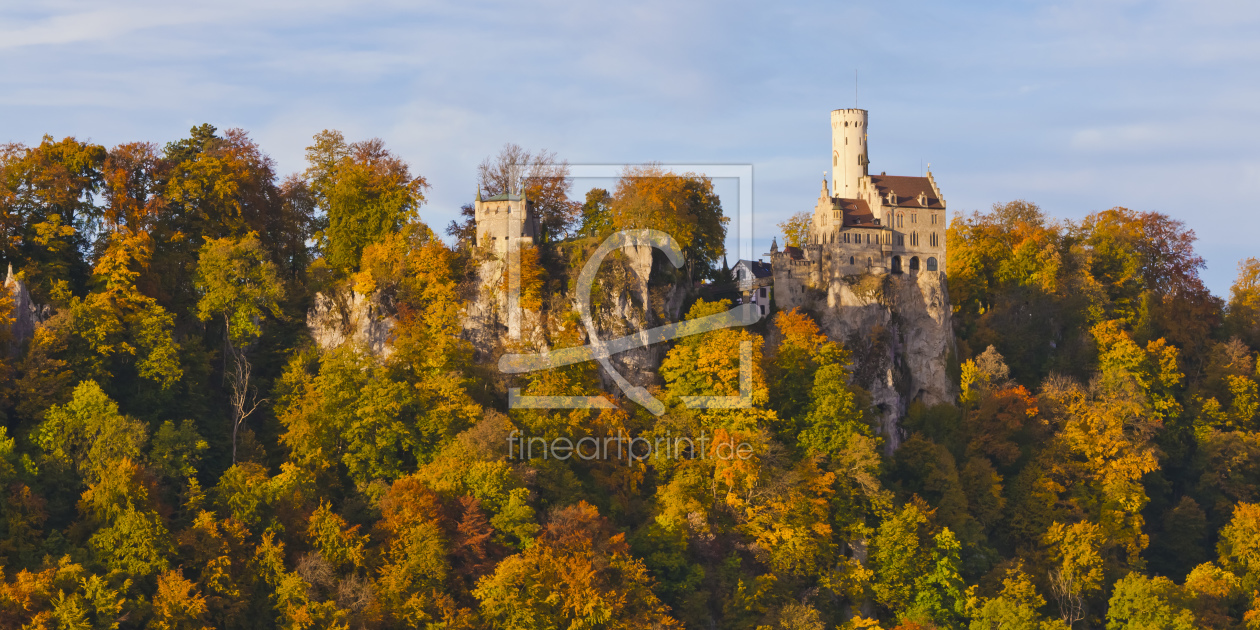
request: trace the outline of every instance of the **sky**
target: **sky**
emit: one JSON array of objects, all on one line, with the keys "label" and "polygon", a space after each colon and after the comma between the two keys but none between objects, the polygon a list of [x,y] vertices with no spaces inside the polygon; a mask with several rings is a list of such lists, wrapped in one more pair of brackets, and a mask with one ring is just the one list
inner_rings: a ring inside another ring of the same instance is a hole
[{"label": "sky", "polygon": [[1051,216],[1072,220],[1117,205],[1168,214],[1193,229],[1207,266],[1202,275],[1212,292],[1226,298],[1240,259],[1260,252],[1260,4],[1251,0],[1095,0],[976,2],[890,0],[883,2],[389,2],[220,0],[216,2],[116,1],[19,3],[0,0],[0,142],[38,143],[43,134],[112,144],[140,140],[162,143],[183,137],[197,123],[246,129],[276,161],[281,175],[304,169],[303,150],[320,129],[341,129],[350,140],[380,137],[431,184],[422,216],[434,227],[444,226],[474,194],[477,164],[508,142],[553,151],[573,164],[667,163],[752,165],[751,199],[735,204],[738,186],[720,183],[726,207],[752,206],[753,252],[763,253],[779,222],[796,211],[812,211],[830,155],[829,111],[854,106],[869,110],[871,172],[918,175],[929,162],[951,212],[979,211],[1016,198],[1036,202]]}]

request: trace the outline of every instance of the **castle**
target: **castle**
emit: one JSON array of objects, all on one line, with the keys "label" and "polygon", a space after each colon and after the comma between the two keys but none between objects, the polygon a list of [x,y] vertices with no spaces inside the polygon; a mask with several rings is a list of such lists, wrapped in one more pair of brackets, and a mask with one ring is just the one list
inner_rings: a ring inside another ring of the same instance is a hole
[{"label": "castle", "polygon": [[533,210],[533,204],[526,199],[524,194],[514,194],[507,192],[484,199],[478,186],[474,205],[476,230],[476,247],[488,246],[501,256],[509,251],[509,245],[515,246],[532,244],[538,230],[538,219]]},{"label": "castle", "polygon": [[[930,171],[924,177],[870,175],[866,110],[845,109],[832,111],[832,171],[829,183],[825,176],[804,243],[786,248],[771,247],[771,264],[740,260],[730,271],[744,300],[757,305],[768,316],[774,304],[780,310],[802,307],[814,316],[821,330],[833,341],[842,342],[853,354],[853,380],[868,391],[889,450],[900,443],[899,420],[916,400],[931,405],[955,400],[949,369],[955,354],[951,309],[945,275],[946,249],[946,203]],[[520,275],[508,273],[539,234],[539,222],[531,203],[518,194],[503,194],[483,200],[479,191],[475,206],[476,245],[494,253],[479,264],[480,288],[465,310],[465,334],[481,347],[520,343],[546,347],[542,314],[523,310],[519,303]],[[597,318],[596,327],[602,335],[612,335],[624,319],[632,328],[647,329],[653,322],[642,306],[649,303],[647,287],[654,260],[651,247],[623,248],[636,289],[614,292],[607,301],[610,325]],[[643,376],[645,387],[663,358],[664,347],[658,346],[623,353],[615,358],[627,373]],[[675,286],[666,299],[667,319],[679,318],[689,287]]]},{"label": "castle", "polygon": [[785,247],[781,252],[775,243],[770,254],[774,273],[775,303],[783,310],[805,305],[805,287],[828,288],[836,279],[864,274],[911,274],[943,272],[946,254],[945,240],[946,214],[945,201],[930,171],[925,177],[876,175],[868,174],[867,110],[842,109],[831,112],[832,140],[832,178],[830,190],[825,177],[810,226],[808,241],[800,247]]}]

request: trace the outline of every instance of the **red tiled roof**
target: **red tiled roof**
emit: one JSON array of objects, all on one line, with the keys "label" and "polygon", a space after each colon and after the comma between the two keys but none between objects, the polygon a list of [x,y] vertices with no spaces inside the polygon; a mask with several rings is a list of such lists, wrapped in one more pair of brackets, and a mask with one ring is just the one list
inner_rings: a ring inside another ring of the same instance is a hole
[{"label": "red tiled roof", "polygon": [[866,201],[861,199],[852,199],[838,198],[832,197],[833,208],[842,209],[844,218],[843,225],[847,227],[855,225],[873,226],[875,217]]},{"label": "red tiled roof", "polygon": [[785,246],[782,253],[786,254],[790,258],[794,260],[798,260],[803,259],[803,252],[801,248],[793,246]]},{"label": "red tiled roof", "polygon": [[[890,193],[895,196],[894,205],[909,207],[923,207],[942,210],[946,208],[941,200],[937,198],[930,181],[927,177],[898,176],[877,175],[870,178],[873,186],[882,194]],[[919,196],[921,192],[927,196],[925,205],[919,203]]]}]

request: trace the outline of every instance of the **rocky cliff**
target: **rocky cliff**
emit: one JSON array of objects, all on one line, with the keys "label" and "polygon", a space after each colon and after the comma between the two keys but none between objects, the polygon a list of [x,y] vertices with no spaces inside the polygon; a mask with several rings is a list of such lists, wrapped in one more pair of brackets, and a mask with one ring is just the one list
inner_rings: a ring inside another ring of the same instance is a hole
[{"label": "rocky cliff", "polygon": [[[834,273],[823,287],[816,279],[780,277],[781,268],[776,268],[776,294],[788,296],[788,284],[794,287],[792,303],[814,314],[828,337],[843,344],[852,352],[855,382],[868,390],[880,414],[879,420],[890,451],[900,444],[898,421],[915,400],[929,405],[953,402],[955,396],[947,370],[955,351],[950,305],[944,273],[932,271],[917,271],[905,274],[872,273],[844,276]],[[578,337],[586,343],[591,332],[606,340],[633,334],[681,317],[688,294],[685,285],[648,283],[653,271],[653,253],[649,247],[625,247],[605,261],[592,289],[594,331],[587,331],[568,314],[577,308],[576,296],[568,293],[547,296],[548,308],[541,311],[522,308],[512,317],[503,289],[504,263],[494,258],[479,262],[478,280],[466,299],[464,336],[472,342],[481,360],[490,362],[503,351],[546,351],[561,331],[571,338],[571,326],[579,326]],[[320,347],[334,347],[350,340],[366,346],[379,355],[388,356],[395,319],[374,297],[350,292],[342,300],[319,295],[306,323]],[[620,373],[637,386],[659,384],[657,370],[669,345],[659,344],[619,354],[612,360]],[[617,393],[615,385],[605,382],[606,392]]]},{"label": "rocky cliff", "polygon": [[23,342],[33,336],[35,330],[40,324],[51,316],[51,309],[46,305],[39,305],[35,304],[24,282],[14,274],[12,265],[9,265],[4,287],[12,301],[10,337],[11,351],[16,352]]},{"label": "rocky cliff", "polygon": [[899,446],[900,438],[897,423],[911,403],[917,400],[929,405],[954,402],[954,392],[946,370],[955,351],[952,327],[952,314],[944,273],[919,271],[908,274],[870,274],[834,277],[824,291],[813,292],[813,299],[807,299],[806,308],[820,315],[820,325],[831,339],[844,343],[853,353],[855,382],[869,390],[881,414],[880,420],[890,450]]},{"label": "rocky cliff", "polygon": [[[648,246],[626,246],[604,260],[591,291],[593,330],[589,331],[568,316],[578,309],[577,296],[572,290],[545,295],[546,307],[541,311],[522,306],[514,314],[504,290],[506,264],[494,257],[479,263],[477,284],[466,297],[464,336],[471,341],[482,360],[491,360],[502,349],[509,347],[526,350],[545,351],[553,345],[558,333],[571,333],[570,326],[578,326],[577,335],[585,344],[592,332],[604,341],[633,334],[665,322],[678,320],[687,295],[683,285],[652,286],[650,282],[654,267],[653,249]],[[658,383],[656,369],[664,358],[667,346],[659,344],[621,353],[611,358],[616,369],[634,385],[645,386]],[[566,252],[560,257],[585,261],[590,252],[575,244],[577,252]],[[573,286],[570,278],[560,276],[555,284]],[[618,389],[608,380],[604,383],[606,391],[615,394]],[[578,269],[566,269],[575,279]]]},{"label": "rocky cliff", "polygon": [[376,355],[386,357],[392,353],[391,341],[396,321],[376,296],[349,291],[335,296],[322,294],[316,294],[314,305],[307,315],[307,325],[313,338],[320,347],[327,349],[339,346],[348,341],[367,348]]}]

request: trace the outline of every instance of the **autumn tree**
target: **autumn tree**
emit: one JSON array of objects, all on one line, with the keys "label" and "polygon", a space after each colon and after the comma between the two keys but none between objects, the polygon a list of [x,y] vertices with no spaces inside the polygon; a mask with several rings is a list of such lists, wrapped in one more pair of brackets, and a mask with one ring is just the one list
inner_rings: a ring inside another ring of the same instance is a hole
[{"label": "autumn tree", "polygon": [[423,177],[413,177],[406,162],[389,151],[379,138],[347,144],[342,132],[325,130],[314,136],[313,144],[306,149],[307,168],[305,174],[318,209],[322,216],[322,229],[315,235],[318,246],[329,266],[334,269],[355,271],[364,248],[414,218],[424,200],[423,190],[429,186]]},{"label": "autumn tree", "polygon": [[1170,630],[1191,630],[1200,627],[1191,609],[1191,599],[1182,588],[1163,576],[1149,577],[1136,573],[1130,573],[1115,583],[1113,594],[1108,604],[1107,630],[1126,630],[1130,628],[1164,628]]},{"label": "autumn tree", "polygon": [[154,619],[150,626],[158,630],[195,630],[212,627],[203,620],[207,612],[206,600],[197,590],[195,584],[184,578],[181,570],[165,571],[159,576],[157,594],[154,600]]},{"label": "autumn tree", "polygon": [[1260,259],[1250,257],[1239,262],[1239,275],[1231,287],[1227,315],[1227,325],[1233,333],[1245,339],[1252,348],[1260,348]]},{"label": "autumn tree", "polygon": [[[61,361],[78,380],[95,380],[107,384],[112,377],[136,374],[167,391],[180,380],[179,345],[174,336],[175,318],[158,300],[142,291],[139,282],[151,259],[155,241],[149,230],[161,205],[155,198],[157,192],[151,184],[149,175],[136,175],[128,169],[107,170],[104,177],[108,211],[103,213],[89,293],[79,296],[65,280],[55,283],[50,297],[58,312],[47,322],[48,332],[37,338],[37,355],[47,354]],[[146,156],[152,148],[147,145],[117,147],[110,155],[110,165],[122,154],[142,170],[153,167]]]},{"label": "autumn tree", "polygon": [[794,214],[786,220],[777,225],[784,234],[784,246],[801,247],[809,242],[813,218],[812,213],[802,211]]},{"label": "autumn tree", "polygon": [[208,239],[203,246],[198,260],[197,285],[201,298],[198,303],[197,316],[203,322],[215,318],[222,318],[224,334],[224,374],[229,383],[233,453],[232,462],[236,461],[237,434],[240,427],[259,405],[256,392],[250,390],[251,366],[246,354],[251,343],[261,334],[260,324],[263,316],[279,314],[278,302],[283,299],[284,291],[274,264],[267,256],[255,233],[237,238]]},{"label": "autumn tree", "polygon": [[1051,590],[1057,602],[1063,623],[1070,627],[1075,623],[1084,619],[1087,611],[1087,597],[1103,588],[1104,561],[1101,554],[1105,540],[1102,529],[1088,520],[1068,525],[1056,522],[1045,535],[1045,542],[1055,563],[1049,574]]},{"label": "autumn tree", "polygon": [[104,147],[68,137],[58,142],[46,135],[36,148],[13,143],[0,145],[0,264],[11,265],[23,274],[37,299],[47,300],[56,281],[66,281],[81,285],[91,267],[77,255],[93,236],[98,225],[99,213],[92,197],[100,192],[102,183],[101,167],[107,153]]},{"label": "autumn tree", "polygon": [[1079,226],[1082,244],[1087,250],[1084,266],[1102,288],[1107,298],[1106,307],[1109,316],[1130,322],[1144,341],[1164,337],[1184,348],[1197,348],[1207,341],[1213,327],[1219,320],[1222,303],[1207,291],[1197,273],[1207,265],[1194,251],[1195,233],[1179,221],[1158,212],[1138,212],[1119,207],[1089,215]]},{"label": "autumn tree", "polygon": [[677,627],[677,623],[652,591],[652,583],[641,561],[631,556],[623,534],[614,533],[608,522],[589,504],[581,502],[576,505],[556,510],[535,544],[520,554],[503,559],[493,574],[481,580],[475,592],[486,621],[496,628],[596,627],[614,628]]},{"label": "autumn tree", "polygon": [[911,502],[881,524],[874,540],[872,558],[876,572],[876,579],[873,586],[877,599],[898,617],[918,622],[953,627],[964,610],[963,585],[960,574],[959,543],[948,527],[935,530],[931,525],[928,511],[920,504]]},{"label": "autumn tree", "polygon": [[613,230],[649,228],[666,232],[678,242],[684,251],[687,262],[687,278],[692,279],[714,278],[718,259],[725,251],[726,225],[728,218],[722,215],[721,203],[713,188],[712,180],[696,173],[676,174],[656,165],[628,167],[622,172],[614,191],[610,211]]},{"label": "autumn tree", "polygon": [[147,426],[135,419],[121,414],[116,403],[93,381],[84,381],[75,388],[73,397],[66,405],[55,405],[48,410],[45,421],[37,428],[33,436],[34,440],[45,452],[52,463],[69,467],[77,477],[91,483],[100,480],[113,465],[123,458],[139,459],[148,436]]},{"label": "autumn tree", "polygon": [[168,569],[174,550],[174,542],[152,491],[151,481],[144,469],[129,458],[124,457],[111,463],[98,480],[84,491],[79,503],[79,511],[93,532],[87,543],[98,560],[111,570],[141,578],[156,575]]},{"label": "autumn tree", "polygon": [[1051,621],[1040,612],[1046,603],[1028,574],[1024,570],[1023,562],[1019,561],[1004,572],[1001,592],[994,598],[979,598],[974,595],[974,587],[969,593],[970,630],[1062,630],[1068,627],[1058,621]]},{"label": "autumn tree", "polygon": [[611,232],[611,209],[612,195],[606,189],[594,188],[586,193],[586,197],[581,209],[581,222],[577,230],[578,235],[590,237],[601,237]]},{"label": "autumn tree", "polygon": [[[811,391],[815,384],[815,375],[820,368],[835,364],[843,366],[847,363],[847,353],[838,345],[828,340],[811,317],[798,309],[775,314],[767,357],[767,377],[770,383],[771,405],[782,418],[797,422],[808,410],[811,404]],[[830,378],[840,377],[845,382],[847,374],[839,375],[833,374]],[[788,433],[788,438],[799,430],[794,426]]]}]

